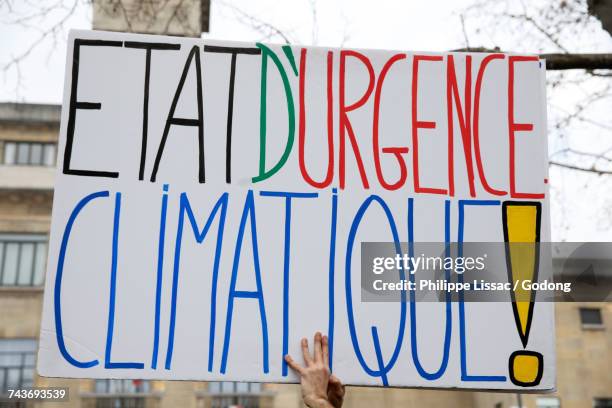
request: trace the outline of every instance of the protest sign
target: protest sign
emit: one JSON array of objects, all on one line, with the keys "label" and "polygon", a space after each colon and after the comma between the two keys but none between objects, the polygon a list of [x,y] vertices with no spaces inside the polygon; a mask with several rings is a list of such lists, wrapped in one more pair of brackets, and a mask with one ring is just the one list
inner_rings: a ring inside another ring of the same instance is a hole
[{"label": "protest sign", "polygon": [[[67,64],[38,367],[41,375],[61,377],[296,382],[296,377],[282,360],[287,352],[299,360],[299,339],[320,331],[329,335],[331,369],[347,384],[449,388],[516,389],[553,389],[555,372],[553,304],[518,300],[529,289],[513,288],[506,302],[475,303],[458,300],[416,303],[410,290],[401,289],[398,302],[366,302],[361,300],[361,242],[391,242],[398,251],[414,242],[542,242],[550,240],[547,165],[544,65],[537,57],[519,55],[348,50],[73,30],[69,36]],[[497,271],[514,284],[520,276],[535,280],[550,272],[549,258],[531,249],[526,263],[508,248],[508,265]],[[447,270],[446,282],[460,282],[461,275]],[[408,278],[409,270],[399,269],[400,278]]]}]

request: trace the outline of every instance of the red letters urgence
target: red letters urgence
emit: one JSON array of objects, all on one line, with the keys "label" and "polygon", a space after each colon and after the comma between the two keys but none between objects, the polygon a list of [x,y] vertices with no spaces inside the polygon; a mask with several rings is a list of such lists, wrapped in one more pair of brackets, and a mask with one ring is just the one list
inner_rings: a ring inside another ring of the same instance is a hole
[{"label": "red letters urgence", "polygon": [[[448,188],[422,186],[420,181],[419,156],[419,129],[436,129],[436,122],[421,120],[418,115],[419,67],[422,62],[442,62],[445,57],[433,55],[414,55],[412,59],[411,98],[411,128],[413,179],[415,193],[425,193],[455,196],[454,177],[454,141],[453,112],[456,107],[465,161],[470,197],[476,197],[475,179],[473,161],[475,161],[480,183],[487,193],[497,196],[507,196],[508,191],[491,187],[487,179],[482,159],[479,126],[481,93],[487,68],[492,61],[506,59],[505,54],[490,54],[483,58],[479,66],[472,97],[472,57],[466,55],[463,102],[460,96],[453,55],[448,55],[446,62],[446,100],[448,128],[447,151],[448,173]],[[407,55],[403,53],[394,55],[386,61],[377,78],[370,60],[364,54],[350,50],[341,50],[339,57],[339,100],[338,104],[339,126],[339,163],[338,167],[339,187],[344,190],[346,183],[346,138],[348,138],[356,162],[363,187],[369,190],[369,182],[356,135],[347,114],[364,106],[374,92],[372,119],[372,151],[375,170],[378,181],[384,189],[392,191],[404,187],[408,176],[407,166],[403,155],[409,152],[409,146],[381,147],[379,129],[382,88],[388,72],[395,63],[405,60]],[[299,167],[304,180],[310,185],[317,188],[326,188],[333,183],[335,157],[333,127],[333,51],[327,51],[326,93],[327,101],[327,144],[328,161],[324,179],[318,182],[310,176],[305,163],[306,104],[305,99],[307,50],[302,48],[300,57],[299,84]],[[509,56],[508,61],[508,81],[509,177],[509,195],[514,198],[544,198],[544,193],[532,193],[518,192],[516,186],[516,168],[515,133],[521,131],[533,131],[533,124],[515,122],[514,113],[514,63],[539,61],[537,56]],[[367,89],[357,101],[347,105],[345,101],[346,93],[346,60],[350,57],[360,61],[368,74]],[[390,182],[385,178],[381,163],[381,153],[393,155],[399,167],[400,175],[396,181]]]}]

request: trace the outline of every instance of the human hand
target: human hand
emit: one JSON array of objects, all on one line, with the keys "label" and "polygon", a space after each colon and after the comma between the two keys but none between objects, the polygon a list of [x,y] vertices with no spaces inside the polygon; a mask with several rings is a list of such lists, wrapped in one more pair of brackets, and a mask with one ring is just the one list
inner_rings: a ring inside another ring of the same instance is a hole
[{"label": "human hand", "polygon": [[341,408],[345,392],[345,388],[337,377],[330,374],[329,365],[329,353],[328,340],[327,336],[322,336],[320,332],[316,332],[314,339],[314,356],[311,356],[309,349],[308,342],[306,338],[301,339],[301,345],[305,366],[300,365],[292,359],[289,355],[285,356],[285,360],[292,369],[297,372],[300,377],[302,392],[302,397],[306,405],[311,408]]}]

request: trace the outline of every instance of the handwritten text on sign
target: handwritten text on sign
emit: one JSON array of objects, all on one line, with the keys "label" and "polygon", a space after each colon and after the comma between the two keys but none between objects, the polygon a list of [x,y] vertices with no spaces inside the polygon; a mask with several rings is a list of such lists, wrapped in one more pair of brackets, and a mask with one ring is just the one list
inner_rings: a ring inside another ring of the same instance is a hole
[{"label": "handwritten text on sign", "polygon": [[282,355],[299,355],[299,339],[320,330],[330,336],[330,366],[348,384],[509,389],[519,387],[549,389],[554,386],[554,330],[551,304],[445,302],[416,304],[406,292],[394,303],[368,303],[360,301],[360,241],[399,242],[526,241],[549,240],[543,63],[536,57],[498,54],[443,54],[348,50],[232,43],[76,30],[70,36],[38,371],[50,377],[135,378],[295,382]]}]

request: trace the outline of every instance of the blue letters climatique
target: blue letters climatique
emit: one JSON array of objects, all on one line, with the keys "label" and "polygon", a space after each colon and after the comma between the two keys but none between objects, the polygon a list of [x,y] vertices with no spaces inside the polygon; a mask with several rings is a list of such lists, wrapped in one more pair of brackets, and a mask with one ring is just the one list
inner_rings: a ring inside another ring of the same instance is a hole
[{"label": "blue letters climatique", "polygon": [[[255,192],[249,189],[245,195],[234,250],[229,283],[221,356],[215,354],[215,342],[217,323],[218,284],[221,272],[221,255],[230,199],[230,193],[222,193],[206,214],[204,226],[200,228],[193,205],[186,192],[180,193],[171,285],[168,289],[162,287],[168,210],[171,198],[169,186],[164,184],[162,190],[157,248],[157,259],[155,279],[154,329],[152,335],[151,369],[157,369],[161,330],[161,310],[169,310],[169,321],[164,369],[171,371],[177,320],[182,245],[185,223],[189,223],[196,242],[202,244],[217,221],[213,271],[200,271],[204,274],[211,273],[209,338],[208,349],[207,371],[215,372],[215,357],[220,357],[219,373],[228,373],[235,302],[240,299],[257,301],[261,330],[262,373],[270,373],[268,326],[258,240]],[[452,302],[449,294],[446,299],[445,316],[445,331],[440,365],[433,371],[426,370],[420,362],[417,338],[418,317],[416,301],[412,292],[408,303],[405,290],[401,292],[401,300],[398,304],[398,323],[393,350],[383,350],[379,327],[373,325],[370,329],[372,353],[376,358],[374,368],[367,362],[363,352],[366,342],[359,338],[352,293],[353,272],[351,266],[359,227],[365,216],[381,217],[375,208],[382,210],[382,216],[386,220],[398,255],[402,251],[397,225],[391,210],[382,197],[372,194],[364,200],[352,218],[346,244],[346,255],[343,261],[345,270],[344,276],[348,330],[356,359],[366,374],[380,379],[383,385],[389,385],[388,376],[398,361],[403,346],[409,309],[409,336],[411,361],[417,373],[425,380],[433,381],[446,374],[451,351],[452,319]],[[283,254],[283,270],[282,355],[288,354],[290,335],[290,298],[291,252],[301,250],[299,245],[292,249],[292,219],[294,215],[294,199],[321,199],[320,193],[272,191],[260,191],[257,195],[261,197],[257,202],[262,206],[268,198],[282,198],[284,203]],[[85,196],[75,206],[66,224],[59,250],[54,290],[54,310],[57,344],[62,357],[73,366],[85,369],[100,365],[98,360],[80,361],[68,351],[65,343],[61,312],[61,290],[64,267],[70,236],[78,217],[90,203],[100,198],[109,198],[109,191],[98,191]],[[108,369],[143,369],[145,364],[138,362],[116,362],[111,359],[116,315],[115,304],[120,246],[121,192],[116,192],[114,202],[112,244],[108,314],[104,367]],[[328,331],[330,348],[329,363],[332,368],[335,324],[335,272],[339,193],[333,188],[325,201],[330,208],[328,292]],[[507,381],[504,375],[468,375],[466,352],[466,313],[462,292],[458,301],[460,374],[462,381]],[[253,255],[252,260],[256,286],[254,290],[237,289],[237,276],[246,237],[250,237]],[[458,207],[458,243],[463,242],[466,206],[499,206],[500,201],[460,200]],[[406,220],[409,256],[414,256],[414,198],[408,198]],[[445,256],[449,256],[451,236],[451,200],[444,200],[444,238],[446,245]],[[282,377],[289,374],[284,361],[280,366]],[[163,304],[165,289],[170,293],[168,306]],[[451,280],[450,271],[445,270],[445,279]],[[399,270],[400,278],[404,280],[406,271]],[[414,276],[409,274],[410,281],[414,282]]]}]

